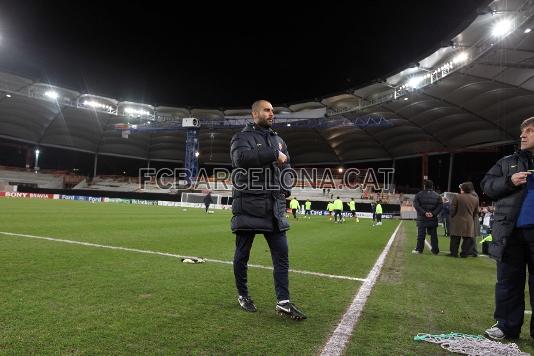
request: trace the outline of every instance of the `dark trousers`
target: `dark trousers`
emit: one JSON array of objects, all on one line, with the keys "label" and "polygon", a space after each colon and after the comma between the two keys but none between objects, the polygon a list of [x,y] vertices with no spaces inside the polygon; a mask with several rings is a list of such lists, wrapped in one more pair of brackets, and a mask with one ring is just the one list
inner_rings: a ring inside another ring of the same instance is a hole
[{"label": "dark trousers", "polygon": [[449,234],[450,219],[447,215],[446,217],[443,217],[443,222],[444,232],[445,236],[448,236]]},{"label": "dark trousers", "polygon": [[437,233],[437,226],[430,227],[423,225],[417,225],[418,231],[416,250],[423,253],[425,243],[425,239],[427,232],[431,238],[431,252],[434,254],[440,253],[439,252]]},{"label": "dark trousers", "polygon": [[335,221],[338,221],[338,217],[339,217],[339,221],[343,220],[342,219],[341,210],[334,210],[334,215]]},{"label": "dark trousers", "polygon": [[466,257],[474,255],[473,251],[475,242],[475,238],[470,237],[450,236],[450,253],[454,256],[458,256],[458,249],[460,244],[460,240],[463,239],[461,249],[461,253],[459,254],[463,257]]},{"label": "dark trousers", "polygon": [[[509,238],[502,257],[501,261],[497,263],[497,281],[495,289],[495,307],[494,318],[498,322],[498,326],[507,336],[512,337],[519,336],[524,319],[525,301],[525,297],[524,293],[526,276],[526,269],[528,266],[528,278],[531,309],[534,308],[534,228],[529,229],[515,229]],[[530,335],[534,338],[534,318],[531,318],[530,329]]]},{"label": "dark trousers", "polygon": [[381,222],[382,220],[382,214],[378,214],[377,212],[376,216],[376,220],[377,222]]},{"label": "dark trousers", "polygon": [[290,209],[292,210],[292,214],[295,220],[296,218],[297,220],[297,214],[296,216],[297,210],[298,209]]},{"label": "dark trousers", "polygon": [[210,204],[205,204],[205,210],[207,213],[210,205]]},{"label": "dark trousers", "polygon": [[[264,233],[264,236],[269,246],[271,254],[274,269],[273,273],[276,296],[278,301],[283,300],[289,300],[288,277],[289,262],[288,255],[288,246],[285,232],[276,231],[269,233]],[[247,279],[248,262],[250,253],[255,236],[255,232],[236,232],[236,246],[233,264],[236,285],[239,295],[244,296],[248,296]]]}]

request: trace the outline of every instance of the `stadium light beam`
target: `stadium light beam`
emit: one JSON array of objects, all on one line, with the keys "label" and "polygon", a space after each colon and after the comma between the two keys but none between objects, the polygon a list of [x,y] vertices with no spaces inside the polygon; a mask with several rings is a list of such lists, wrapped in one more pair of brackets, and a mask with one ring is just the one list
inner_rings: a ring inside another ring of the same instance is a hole
[{"label": "stadium light beam", "polygon": [[38,159],[39,159],[40,151],[39,149],[35,149],[34,154],[35,152],[35,159],[34,170],[37,171],[39,170]]}]

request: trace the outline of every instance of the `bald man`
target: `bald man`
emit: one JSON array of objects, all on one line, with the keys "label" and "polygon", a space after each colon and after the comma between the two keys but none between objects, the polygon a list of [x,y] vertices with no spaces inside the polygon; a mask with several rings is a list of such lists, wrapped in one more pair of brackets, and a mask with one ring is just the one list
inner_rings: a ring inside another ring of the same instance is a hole
[{"label": "bald man", "polygon": [[262,232],[269,246],[274,268],[273,274],[277,301],[275,308],[276,312],[296,320],[306,319],[306,315],[295,306],[290,300],[288,277],[289,262],[286,232],[289,228],[289,223],[286,217],[286,197],[290,196],[290,182],[281,183],[282,170],[290,168],[289,157],[286,144],[271,127],[274,119],[273,107],[267,100],[258,100],[252,106],[252,114],[253,122],[248,124],[242,131],[234,135],[231,141],[231,156],[233,168],[233,195],[231,228],[236,237],[234,259],[233,263],[235,280],[238,293],[238,302],[242,309],[248,312],[255,312],[257,309],[248,291],[247,280],[247,266],[252,245],[256,234]]}]

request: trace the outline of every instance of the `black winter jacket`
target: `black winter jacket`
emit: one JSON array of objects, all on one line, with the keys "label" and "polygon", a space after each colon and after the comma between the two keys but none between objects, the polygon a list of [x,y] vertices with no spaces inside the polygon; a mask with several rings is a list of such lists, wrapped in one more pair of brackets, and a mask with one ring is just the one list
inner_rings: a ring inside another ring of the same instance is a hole
[{"label": "black winter jacket", "polygon": [[[438,224],[438,216],[442,210],[443,204],[441,196],[434,191],[430,189],[426,189],[421,191],[417,193],[414,199],[414,207],[417,212],[417,224],[421,226],[430,227],[436,227]],[[431,212],[433,215],[433,217],[429,218],[425,216],[425,212]]]},{"label": "black winter jacket", "polygon": [[509,156],[504,157],[497,162],[486,174],[481,183],[481,187],[486,195],[496,202],[496,208],[494,216],[494,223],[492,229],[492,241],[489,246],[489,254],[497,260],[501,259],[504,250],[516,224],[523,201],[526,195],[527,189],[526,184],[521,186],[514,186],[510,178],[514,173],[523,172],[534,167],[532,155],[529,151],[521,151]]},{"label": "black winter jacket", "polygon": [[[290,168],[289,161],[289,156],[286,144],[273,129],[266,129],[250,123],[240,132],[234,135],[231,141],[230,153],[234,170],[232,182],[234,186],[233,193],[231,229],[234,233],[238,231],[272,232],[276,227],[281,231],[289,230],[289,223],[286,217],[286,197],[290,195],[291,180],[289,175],[281,175],[282,170]],[[277,151],[283,152],[288,158],[287,162],[281,168],[277,164]],[[284,185],[280,184],[282,177],[286,177]]]}]

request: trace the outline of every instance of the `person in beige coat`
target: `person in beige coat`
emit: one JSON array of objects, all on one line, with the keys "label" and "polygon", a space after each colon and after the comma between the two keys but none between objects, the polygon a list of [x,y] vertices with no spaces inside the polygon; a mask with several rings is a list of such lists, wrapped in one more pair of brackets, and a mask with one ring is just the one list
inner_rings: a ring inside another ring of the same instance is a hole
[{"label": "person in beige coat", "polygon": [[450,210],[450,221],[451,219],[450,234],[451,238],[450,245],[450,254],[447,256],[458,257],[458,250],[460,242],[460,239],[463,239],[461,250],[460,257],[467,257],[472,255],[473,245],[475,242],[475,229],[474,224],[475,216],[478,220],[478,212],[479,202],[478,198],[473,195],[474,187],[471,182],[465,182],[460,185],[460,193],[452,200]]}]

